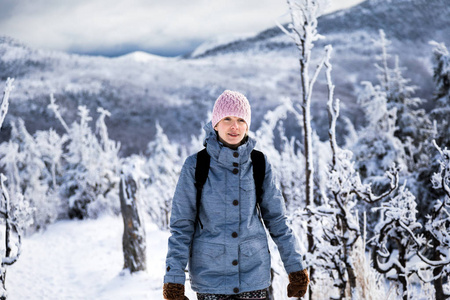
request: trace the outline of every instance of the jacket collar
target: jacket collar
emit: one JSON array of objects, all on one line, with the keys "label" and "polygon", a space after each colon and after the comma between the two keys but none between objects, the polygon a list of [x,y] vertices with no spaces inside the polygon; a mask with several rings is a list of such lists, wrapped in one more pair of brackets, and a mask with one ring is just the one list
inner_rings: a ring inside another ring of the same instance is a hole
[{"label": "jacket collar", "polygon": [[216,131],[213,129],[211,121],[203,127],[206,133],[206,137],[204,141],[204,145],[207,149],[208,154],[214,159],[224,164],[228,164],[228,162],[233,160],[233,155],[234,151],[239,153],[239,160],[241,163],[245,162],[249,159],[250,155],[256,144],[256,140],[249,136],[247,142],[241,145],[235,150],[229,148],[223,145],[218,139]]}]

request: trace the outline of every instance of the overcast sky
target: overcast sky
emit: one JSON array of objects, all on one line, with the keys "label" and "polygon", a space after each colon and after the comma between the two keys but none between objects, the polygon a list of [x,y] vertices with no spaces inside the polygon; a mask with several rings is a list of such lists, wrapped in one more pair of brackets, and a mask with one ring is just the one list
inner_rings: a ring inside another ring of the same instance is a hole
[{"label": "overcast sky", "polygon": [[[173,56],[187,53],[204,41],[219,36],[255,33],[274,26],[276,20],[283,22],[288,21],[286,0],[122,0],[118,1],[110,0],[0,0],[0,35],[10,36],[32,47],[65,51],[75,53],[116,56],[138,50],[166,56]],[[331,0],[329,11],[350,7],[365,0]]]}]

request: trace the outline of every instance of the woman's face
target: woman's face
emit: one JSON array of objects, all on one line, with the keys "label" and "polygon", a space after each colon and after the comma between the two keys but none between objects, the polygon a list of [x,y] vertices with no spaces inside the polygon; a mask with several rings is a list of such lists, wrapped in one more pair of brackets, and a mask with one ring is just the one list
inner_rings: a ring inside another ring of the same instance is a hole
[{"label": "woman's face", "polygon": [[238,147],[248,131],[248,126],[244,119],[237,117],[229,116],[224,118],[220,121],[217,124],[214,128],[218,133],[220,141],[229,147],[234,148]]}]

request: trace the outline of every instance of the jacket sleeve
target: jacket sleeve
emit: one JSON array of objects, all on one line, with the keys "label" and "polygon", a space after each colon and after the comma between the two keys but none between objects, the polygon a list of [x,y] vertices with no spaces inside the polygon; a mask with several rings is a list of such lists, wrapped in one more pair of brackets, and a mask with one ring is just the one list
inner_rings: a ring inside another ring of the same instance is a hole
[{"label": "jacket sleeve", "polygon": [[298,271],[305,269],[298,241],[294,233],[287,223],[286,210],[284,199],[279,188],[277,187],[271,165],[266,156],[266,169],[265,178],[263,184],[263,189],[262,202],[260,203],[261,213],[266,227],[277,246],[287,274]]},{"label": "jacket sleeve", "polygon": [[175,283],[184,284],[186,279],[185,272],[190,252],[191,243],[195,229],[196,213],[196,189],[194,184],[195,180],[195,173],[196,155],[187,158],[182,168],[173,199],[170,220],[170,231],[171,235],[168,240],[168,251],[166,259],[166,273],[164,277],[164,283]]}]

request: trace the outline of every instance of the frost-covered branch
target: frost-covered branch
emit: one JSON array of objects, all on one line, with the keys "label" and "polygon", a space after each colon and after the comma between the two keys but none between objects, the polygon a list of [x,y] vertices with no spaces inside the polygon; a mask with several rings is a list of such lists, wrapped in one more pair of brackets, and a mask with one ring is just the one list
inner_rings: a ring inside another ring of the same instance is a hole
[{"label": "frost-covered branch", "polygon": [[329,139],[332,152],[332,166],[334,167],[336,164],[336,152],[338,151],[338,147],[336,139],[336,124],[339,114],[339,99],[334,100],[334,92],[335,86],[332,81],[331,74],[332,69],[332,65],[330,62],[330,58],[332,50],[332,46],[328,44],[326,53],[327,55],[325,62],[326,70],[326,77],[328,89],[328,98],[327,105],[329,125],[329,129],[328,131],[329,135]]},{"label": "frost-covered branch", "polygon": [[57,118],[60,122],[68,134],[71,131],[62,117],[59,111],[59,107],[56,103],[53,94],[50,94],[50,103],[48,106],[55,114]]},{"label": "frost-covered branch", "polygon": [[441,188],[443,189],[447,197],[450,198],[450,150],[445,149],[443,150],[436,144],[435,140],[433,140],[433,144],[439,152],[441,156],[440,163],[440,172],[434,174],[432,179],[433,187],[434,188],[436,189]]},{"label": "frost-covered branch", "polygon": [[[0,235],[5,243],[4,252],[2,251],[0,271],[0,281],[2,285],[0,290],[2,291],[0,298],[6,299],[6,276],[7,266],[14,264],[19,258],[21,254],[22,244],[22,226],[25,220],[30,217],[30,211],[25,211],[23,215],[21,215],[20,205],[23,198],[20,194],[15,197],[17,203],[14,211],[13,212],[10,196],[6,187],[5,182],[7,179],[4,174],[0,173],[0,199],[1,215],[4,225],[4,234]],[[13,236],[15,236],[15,240],[14,242]]]},{"label": "frost-covered branch", "polygon": [[373,194],[370,185],[364,185],[364,188],[360,189],[357,188],[351,191],[351,192],[356,194],[363,200],[369,203],[377,202],[385,198],[394,192],[398,188],[399,178],[399,168],[395,166],[391,166],[389,170],[385,172],[386,177],[390,179],[389,189],[383,193],[379,195]]},{"label": "frost-covered branch", "polygon": [[0,104],[0,131],[2,126],[2,125],[7,113],[9,105],[9,97],[10,93],[14,87],[12,84],[14,80],[15,79],[8,78],[6,81],[6,85],[3,94],[2,101]]}]

